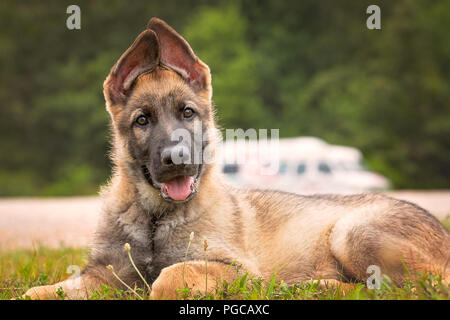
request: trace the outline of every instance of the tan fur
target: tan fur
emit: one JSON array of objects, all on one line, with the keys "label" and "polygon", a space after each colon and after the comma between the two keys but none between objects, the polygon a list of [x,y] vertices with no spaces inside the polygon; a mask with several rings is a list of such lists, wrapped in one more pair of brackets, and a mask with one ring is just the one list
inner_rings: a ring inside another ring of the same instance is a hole
[{"label": "tan fur", "polygon": [[[187,263],[178,263],[163,269],[160,275],[154,283],[152,284],[151,299],[175,299],[183,295],[178,292],[177,289],[189,288],[191,292],[214,293],[218,284],[224,280],[231,282],[233,281],[237,274],[233,267],[222,264],[223,263],[212,262],[206,265],[204,261],[190,261]],[[206,277],[206,267],[208,270],[208,277]],[[184,280],[183,277],[183,267],[184,269]]]},{"label": "tan fur", "polygon": [[91,277],[87,276],[83,276],[75,279],[69,279],[52,285],[48,285],[44,286],[34,287],[28,290],[25,294],[25,296],[29,296],[33,301],[38,299],[42,300],[55,299],[62,298],[56,293],[60,288],[66,298],[72,300],[80,300],[87,299],[92,293],[92,292],[101,288],[101,283],[98,279]]}]

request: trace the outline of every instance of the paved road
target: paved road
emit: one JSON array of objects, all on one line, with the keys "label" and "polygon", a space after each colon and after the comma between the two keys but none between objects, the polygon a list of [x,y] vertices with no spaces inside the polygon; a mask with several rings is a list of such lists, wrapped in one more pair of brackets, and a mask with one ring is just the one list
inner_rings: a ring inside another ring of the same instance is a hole
[{"label": "paved road", "polygon": [[[54,198],[44,199],[36,198],[14,199],[0,199],[0,249],[29,248],[40,244],[52,247],[57,247],[63,245],[72,247],[87,246],[90,242],[95,229],[101,205],[98,197],[75,197],[71,198]],[[415,191],[399,191],[387,193],[394,197],[414,202],[427,209],[441,219],[450,214],[450,191],[439,191],[421,192]]]},{"label": "paved road", "polygon": [[0,248],[29,248],[34,246],[40,244],[52,247],[57,247],[63,245],[73,247],[84,246],[88,245],[95,230],[97,220],[100,210],[100,202],[98,197],[75,197],[73,198],[57,198],[41,199],[37,198],[15,199],[0,199]]}]

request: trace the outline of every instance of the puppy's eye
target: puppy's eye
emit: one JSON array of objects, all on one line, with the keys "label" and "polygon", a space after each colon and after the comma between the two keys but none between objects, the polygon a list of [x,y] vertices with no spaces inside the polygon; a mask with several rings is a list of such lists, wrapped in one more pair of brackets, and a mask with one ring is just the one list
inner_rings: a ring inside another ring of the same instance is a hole
[{"label": "puppy's eye", "polygon": [[139,116],[136,120],[136,123],[139,125],[143,126],[147,124],[149,123],[147,122],[149,122],[147,117],[143,115]]},{"label": "puppy's eye", "polygon": [[183,116],[186,120],[187,119],[191,118],[194,114],[195,113],[193,109],[189,107],[188,107],[183,110]]}]

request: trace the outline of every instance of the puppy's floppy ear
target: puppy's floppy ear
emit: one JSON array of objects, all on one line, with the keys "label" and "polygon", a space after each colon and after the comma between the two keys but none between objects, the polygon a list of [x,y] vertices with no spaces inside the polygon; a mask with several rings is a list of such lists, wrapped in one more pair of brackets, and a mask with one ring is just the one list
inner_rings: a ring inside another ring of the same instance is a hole
[{"label": "puppy's floppy ear", "polygon": [[158,37],[160,45],[160,60],[161,64],[166,66],[180,74],[183,78],[194,90],[206,93],[208,98],[210,99],[212,95],[211,82],[211,76],[209,67],[199,59],[185,39],[183,38],[165,22],[157,18],[151,18],[146,28],[154,31]]},{"label": "puppy's floppy ear", "polygon": [[133,43],[122,55],[113,67],[103,86],[106,100],[112,104],[124,104],[131,90],[132,85],[138,76],[146,72],[152,71],[159,63],[160,51],[158,38],[153,31],[147,29],[140,34]]}]

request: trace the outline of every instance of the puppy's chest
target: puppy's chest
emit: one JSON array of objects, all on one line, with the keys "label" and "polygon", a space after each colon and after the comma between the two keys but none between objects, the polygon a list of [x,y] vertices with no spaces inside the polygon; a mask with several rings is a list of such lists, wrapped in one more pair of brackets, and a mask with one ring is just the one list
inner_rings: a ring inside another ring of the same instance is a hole
[{"label": "puppy's chest", "polygon": [[[153,256],[152,263],[156,269],[163,268],[172,264],[183,261],[185,256],[187,247],[189,243],[190,229],[191,225],[185,221],[179,220],[173,220],[169,221],[157,222],[152,226],[152,229],[150,233]],[[192,255],[188,251],[188,257]]]}]

